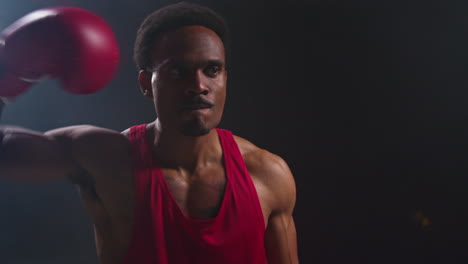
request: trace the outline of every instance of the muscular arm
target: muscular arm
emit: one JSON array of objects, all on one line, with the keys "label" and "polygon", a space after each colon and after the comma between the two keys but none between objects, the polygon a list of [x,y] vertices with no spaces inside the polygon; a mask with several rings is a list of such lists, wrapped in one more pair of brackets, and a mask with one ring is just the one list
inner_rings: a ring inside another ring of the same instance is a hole
[{"label": "muscular arm", "polygon": [[286,162],[280,157],[265,150],[260,149],[248,141],[239,137],[236,137],[250,174],[264,187],[260,195],[263,200],[264,206],[269,212],[268,222],[265,233],[265,248],[269,264],[298,264],[296,229],[292,215],[295,206],[296,198],[296,190],[294,178]]},{"label": "muscular arm", "polygon": [[118,132],[91,126],[82,125],[57,129],[41,133],[13,126],[0,127],[0,177],[5,177],[17,180],[36,181],[55,179],[67,177],[82,169],[94,171],[97,161],[103,158],[109,152],[113,151],[113,149],[122,145],[126,139]]},{"label": "muscular arm", "polygon": [[284,160],[277,156],[273,155],[270,159],[268,167],[271,179],[270,184],[270,189],[274,196],[272,209],[265,234],[265,246],[269,264],[298,264],[296,229],[292,214],[295,206],[296,196],[296,191],[295,184],[292,173]]},{"label": "muscular arm", "polygon": [[8,126],[0,127],[0,137],[1,141],[0,148],[0,177],[11,178],[17,180],[37,181],[61,178],[71,173],[78,168],[73,160],[70,146],[71,144],[70,140],[66,137],[53,132],[47,133],[42,133],[18,127]]}]

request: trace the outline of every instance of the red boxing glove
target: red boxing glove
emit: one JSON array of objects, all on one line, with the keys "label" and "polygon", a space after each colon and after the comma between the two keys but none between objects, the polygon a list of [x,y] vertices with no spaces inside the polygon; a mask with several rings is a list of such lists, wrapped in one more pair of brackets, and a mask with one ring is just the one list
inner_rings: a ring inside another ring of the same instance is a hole
[{"label": "red boxing glove", "polygon": [[115,36],[109,25],[100,17],[89,11],[74,7],[54,7],[36,10],[21,18],[0,33],[0,96],[14,97],[22,93],[35,83],[45,79],[59,78],[63,88],[69,92],[77,94],[89,94],[99,90],[109,83],[117,71],[120,54]]}]

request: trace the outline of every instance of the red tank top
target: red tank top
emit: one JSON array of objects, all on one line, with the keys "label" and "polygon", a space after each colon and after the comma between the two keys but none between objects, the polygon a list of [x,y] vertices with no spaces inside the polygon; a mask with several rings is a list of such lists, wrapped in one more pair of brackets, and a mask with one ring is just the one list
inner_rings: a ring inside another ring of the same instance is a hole
[{"label": "red tank top", "polygon": [[222,146],[226,178],[226,184],[223,201],[218,214],[215,218],[206,220],[189,218],[184,215],[170,192],[167,183],[150,150],[151,143],[146,136],[146,124],[130,128],[129,138],[132,145],[135,179],[136,211],[132,241],[123,264],[263,264],[267,263],[264,245],[264,236],[265,224],[257,193],[235,140],[230,131],[220,129],[216,129]]}]

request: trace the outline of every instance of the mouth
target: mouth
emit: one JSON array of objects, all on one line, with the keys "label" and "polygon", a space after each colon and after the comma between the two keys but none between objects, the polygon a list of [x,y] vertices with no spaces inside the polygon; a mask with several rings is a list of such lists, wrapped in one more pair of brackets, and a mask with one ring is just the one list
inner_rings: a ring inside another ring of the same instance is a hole
[{"label": "mouth", "polygon": [[201,96],[195,96],[197,97],[188,98],[179,105],[179,108],[181,112],[196,114],[206,114],[215,106],[212,102],[205,98]]},{"label": "mouth", "polygon": [[184,105],[180,108],[183,110],[188,110],[188,111],[204,109],[209,109],[213,107],[212,105],[206,104],[186,104],[188,105]]},{"label": "mouth", "polygon": [[191,98],[180,105],[180,109],[183,111],[193,111],[197,110],[210,109],[214,107],[214,104],[207,100],[207,99],[200,97],[194,97],[192,98]]}]

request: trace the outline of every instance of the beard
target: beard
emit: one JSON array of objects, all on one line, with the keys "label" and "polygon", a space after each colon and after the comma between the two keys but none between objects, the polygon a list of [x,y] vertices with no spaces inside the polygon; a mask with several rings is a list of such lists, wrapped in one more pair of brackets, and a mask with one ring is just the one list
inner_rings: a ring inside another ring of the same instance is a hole
[{"label": "beard", "polygon": [[208,128],[200,119],[196,118],[188,121],[183,124],[182,127],[181,131],[184,136],[197,137],[202,136],[208,134],[211,130],[211,128]]}]

